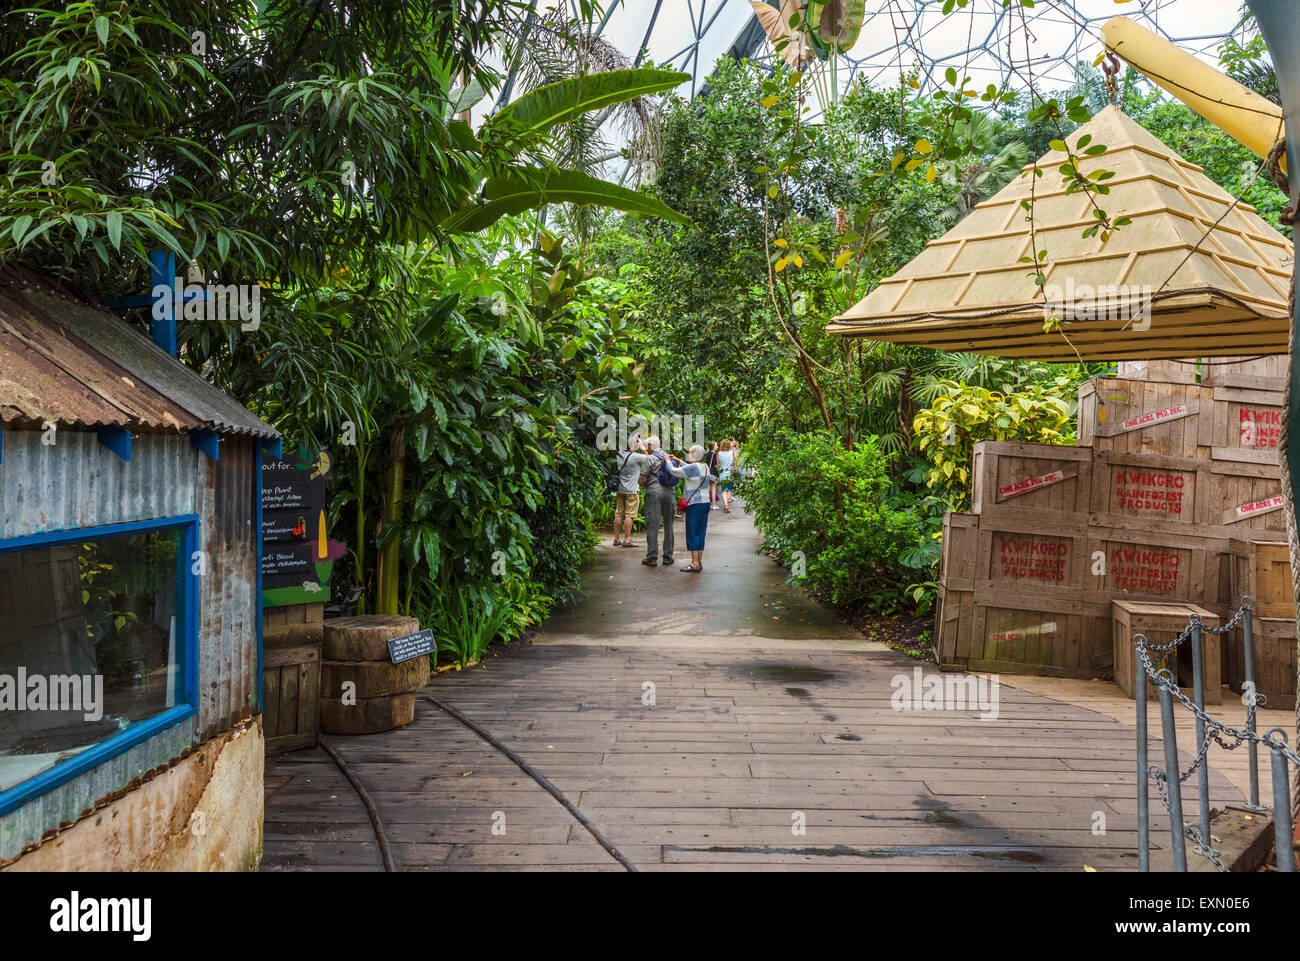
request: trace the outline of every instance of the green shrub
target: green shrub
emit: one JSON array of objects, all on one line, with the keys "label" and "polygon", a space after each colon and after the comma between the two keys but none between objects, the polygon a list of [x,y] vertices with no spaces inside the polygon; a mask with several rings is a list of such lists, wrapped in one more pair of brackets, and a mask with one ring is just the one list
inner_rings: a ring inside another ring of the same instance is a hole
[{"label": "green shrub", "polygon": [[786,432],[770,435],[767,445],[752,445],[746,449],[747,464],[757,469],[754,477],[740,485],[744,502],[779,561],[814,589],[836,604],[891,614],[912,605],[909,588],[923,580],[934,555],[925,521],[912,504],[900,504],[889,469],[893,455],[883,454],[875,437],[866,438],[852,450],[845,450],[837,437],[824,431],[799,434]]}]

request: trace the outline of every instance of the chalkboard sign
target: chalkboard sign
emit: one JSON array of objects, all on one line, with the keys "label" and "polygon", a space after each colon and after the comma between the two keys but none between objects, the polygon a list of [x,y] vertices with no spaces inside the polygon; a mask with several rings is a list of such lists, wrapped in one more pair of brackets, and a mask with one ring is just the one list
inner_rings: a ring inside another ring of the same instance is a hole
[{"label": "chalkboard sign", "polygon": [[342,555],[344,545],[327,537],[326,493],[333,463],[328,452],[303,447],[280,458],[266,456],[262,466],[262,577],[264,605],[271,606],[329,600],[329,576],[333,561]]},{"label": "chalkboard sign", "polygon": [[391,662],[397,664],[419,656],[433,653],[435,646],[434,632],[429,628],[415,633],[388,640],[387,644],[389,649]]}]

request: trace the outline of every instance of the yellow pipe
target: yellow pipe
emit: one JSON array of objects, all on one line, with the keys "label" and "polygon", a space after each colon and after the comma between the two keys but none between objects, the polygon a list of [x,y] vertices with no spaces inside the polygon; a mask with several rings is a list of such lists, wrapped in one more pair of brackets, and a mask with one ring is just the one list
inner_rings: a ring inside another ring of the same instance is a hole
[{"label": "yellow pipe", "polygon": [[[1282,108],[1233,80],[1209,65],[1124,16],[1115,16],[1102,27],[1102,37],[1104,45],[1149,79],[1262,158],[1285,136]],[[1285,171],[1285,153],[1281,163]]]}]

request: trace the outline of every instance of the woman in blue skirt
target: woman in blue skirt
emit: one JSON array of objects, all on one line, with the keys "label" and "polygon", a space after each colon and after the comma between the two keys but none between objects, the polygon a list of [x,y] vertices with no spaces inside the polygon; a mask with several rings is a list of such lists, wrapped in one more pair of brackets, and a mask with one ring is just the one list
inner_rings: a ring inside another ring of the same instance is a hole
[{"label": "woman in blue skirt", "polygon": [[704,462],[705,450],[701,445],[690,447],[686,464],[674,457],[668,461],[668,470],[676,476],[684,478],[685,527],[686,545],[691,555],[691,564],[680,568],[682,572],[697,573],[703,571],[702,560],[710,508],[708,492],[709,486],[709,468]]}]

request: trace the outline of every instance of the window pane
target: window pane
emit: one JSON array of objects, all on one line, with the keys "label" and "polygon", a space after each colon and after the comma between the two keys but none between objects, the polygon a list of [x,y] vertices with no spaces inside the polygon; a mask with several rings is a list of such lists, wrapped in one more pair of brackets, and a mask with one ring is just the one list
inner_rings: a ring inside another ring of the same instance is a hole
[{"label": "window pane", "polygon": [[183,641],[178,564],[182,533],[175,529],[122,535],[16,551],[0,552],[0,790],[5,790],[176,704],[181,681],[176,654]]}]

